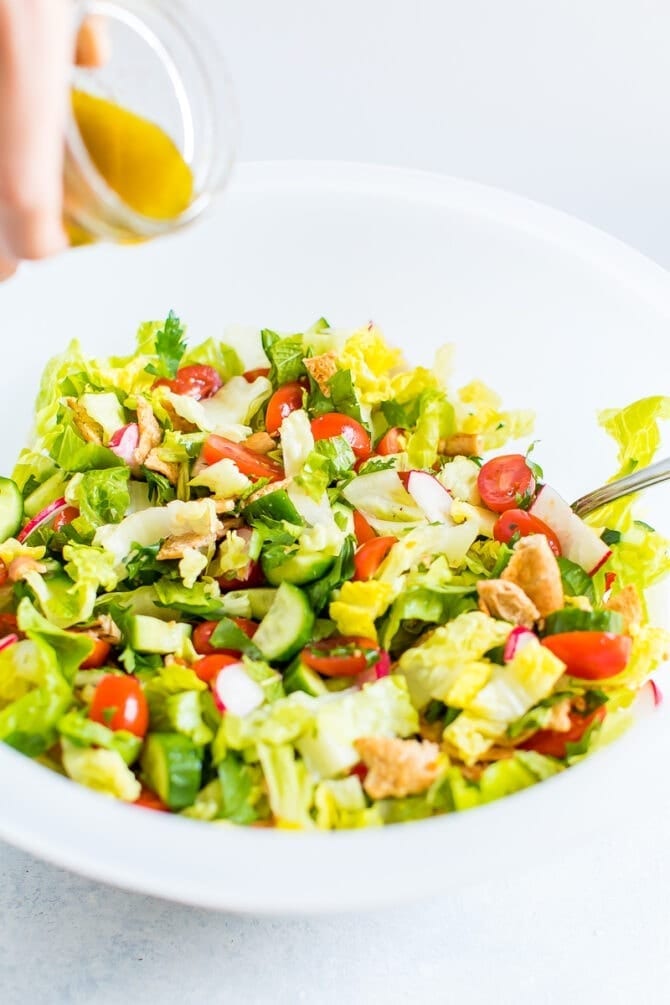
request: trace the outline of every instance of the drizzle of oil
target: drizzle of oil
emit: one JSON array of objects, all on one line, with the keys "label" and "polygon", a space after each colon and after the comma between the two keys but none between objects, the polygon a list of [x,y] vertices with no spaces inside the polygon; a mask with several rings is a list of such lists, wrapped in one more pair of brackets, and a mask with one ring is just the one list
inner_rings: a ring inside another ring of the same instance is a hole
[{"label": "drizzle of oil", "polygon": [[81,90],[72,90],[72,105],[74,117],[91,160],[108,185],[126,205],[139,214],[158,220],[175,219],[188,208],[193,199],[194,183],[191,170],[170,136],[158,125],[115,103]]}]

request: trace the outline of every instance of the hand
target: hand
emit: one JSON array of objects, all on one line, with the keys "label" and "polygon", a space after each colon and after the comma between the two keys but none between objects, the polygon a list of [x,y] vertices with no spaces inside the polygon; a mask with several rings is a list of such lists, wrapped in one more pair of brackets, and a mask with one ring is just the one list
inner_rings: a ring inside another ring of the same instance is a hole
[{"label": "hand", "polygon": [[74,54],[71,27],[71,10],[67,0],[0,0],[0,175],[0,280],[12,274],[22,259],[38,259],[57,253],[68,246],[62,223],[63,145],[68,106],[70,65],[75,57],[81,65],[93,66],[105,61],[104,40],[94,19],[90,19],[81,27]]}]

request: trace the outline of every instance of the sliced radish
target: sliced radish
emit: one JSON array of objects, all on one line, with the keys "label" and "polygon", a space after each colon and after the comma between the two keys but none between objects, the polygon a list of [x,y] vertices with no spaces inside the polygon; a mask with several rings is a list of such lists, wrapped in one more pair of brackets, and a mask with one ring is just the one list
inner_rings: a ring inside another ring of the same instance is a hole
[{"label": "sliced radish", "polygon": [[530,643],[538,641],[536,635],[529,629],[522,626],[516,626],[511,631],[504,646],[503,657],[505,662],[511,661],[517,653]]},{"label": "sliced radish", "polygon": [[0,640],[0,652],[8,648],[20,640],[18,634],[9,634]]},{"label": "sliced radish", "polygon": [[581,520],[572,510],[567,502],[550,486],[544,485],[528,511],[534,516],[544,521],[555,533],[559,540],[564,557],[577,564],[592,576],[611,555],[611,551],[598,535],[595,530]]},{"label": "sliced radish", "polygon": [[65,498],[61,498],[51,503],[30,520],[21,531],[17,534],[17,539],[21,544],[37,529],[51,520],[62,510],[66,508],[69,504]]},{"label": "sliced radish", "polygon": [[250,677],[243,663],[233,663],[221,669],[214,680],[212,687],[215,703],[221,712],[229,712],[235,715],[244,716],[260,706],[264,700],[264,693],[260,685]]},{"label": "sliced radish", "polygon": [[382,650],[376,663],[357,674],[355,678],[356,685],[360,688],[365,684],[374,682],[390,675],[391,661],[389,653]]},{"label": "sliced radish", "polygon": [[635,709],[639,714],[644,715],[650,714],[661,704],[663,697],[661,690],[653,679],[649,679],[639,690],[635,703]]},{"label": "sliced radish", "polygon": [[139,443],[139,427],[137,423],[130,423],[117,430],[112,436],[109,442],[109,448],[121,459],[125,461],[129,465],[133,463],[134,455]]},{"label": "sliced radish", "polygon": [[430,523],[438,523],[451,522],[451,515],[452,499],[447,489],[431,474],[417,470],[411,470],[407,477],[407,490],[426,517]]}]

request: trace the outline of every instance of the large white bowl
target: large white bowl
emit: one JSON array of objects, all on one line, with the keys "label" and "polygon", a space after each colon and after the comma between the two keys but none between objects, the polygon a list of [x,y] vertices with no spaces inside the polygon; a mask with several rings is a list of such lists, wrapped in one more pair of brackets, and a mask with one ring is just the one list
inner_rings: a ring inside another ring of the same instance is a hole
[{"label": "large white bowl", "polygon": [[[503,391],[509,405],[534,407],[538,414],[539,455],[549,480],[570,498],[599,483],[614,467],[613,451],[595,425],[595,410],[669,389],[670,278],[659,267],[612,239],[568,217],[501,192],[443,177],[356,165],[283,163],[244,166],[217,215],[185,236],[135,249],[99,248],[32,269],[0,291],[6,364],[0,373],[1,467],[7,469],[27,430],[39,372],[46,358],[75,335],[93,352],[127,350],[138,320],[163,317],[171,307],[189,322],[193,337],[219,336],[230,321],[298,331],[323,314],[336,326],[355,326],[373,317],[413,360],[430,360],[433,348],[447,340],[457,343],[460,374],[482,377]],[[305,912],[376,906],[439,892],[553,857],[594,830],[615,828],[624,815],[639,814],[666,789],[663,778],[670,748],[668,704],[610,749],[564,775],[495,804],[455,816],[372,831],[325,834],[268,831],[201,824],[116,804],[62,779],[7,748],[0,747],[0,836],[52,861],[101,880],[190,903],[248,912]],[[670,531],[666,489],[652,497],[660,525]]]}]

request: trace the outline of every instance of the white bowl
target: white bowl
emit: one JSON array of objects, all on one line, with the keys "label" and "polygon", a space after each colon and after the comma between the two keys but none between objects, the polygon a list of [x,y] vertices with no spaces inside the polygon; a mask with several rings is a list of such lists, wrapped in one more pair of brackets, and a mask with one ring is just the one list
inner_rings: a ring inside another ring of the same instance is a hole
[{"label": "white bowl", "polygon": [[[46,358],[76,335],[88,351],[127,351],[139,320],[164,317],[171,307],[189,322],[193,339],[220,335],[230,321],[299,331],[322,314],[338,327],[355,326],[373,317],[413,361],[430,361],[433,348],[447,340],[457,343],[459,375],[482,377],[502,391],[509,405],[537,409],[538,454],[549,480],[570,499],[597,484],[614,469],[614,451],[596,426],[595,411],[646,394],[668,392],[670,278],[659,267],[612,239],[568,217],[501,192],[438,176],[356,165],[283,163],[244,166],[216,217],[183,236],[135,249],[97,248],[31,269],[0,291],[6,356],[13,361],[1,370],[2,470],[8,470],[28,428],[39,372]],[[116,804],[60,778],[9,749],[0,747],[0,836],[54,862],[100,880],[194,904],[250,912],[305,912],[371,907],[448,891],[458,885],[547,860],[595,829],[613,829],[624,815],[641,814],[664,788],[664,768],[670,749],[667,703],[613,747],[565,774],[500,802],[463,814],[365,832],[317,833],[277,832],[197,823]],[[666,488],[649,497],[660,527],[670,531]]]}]

